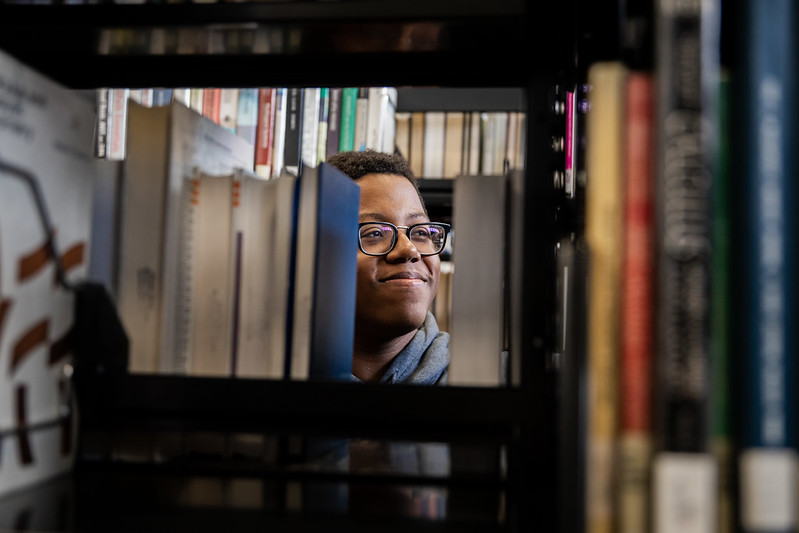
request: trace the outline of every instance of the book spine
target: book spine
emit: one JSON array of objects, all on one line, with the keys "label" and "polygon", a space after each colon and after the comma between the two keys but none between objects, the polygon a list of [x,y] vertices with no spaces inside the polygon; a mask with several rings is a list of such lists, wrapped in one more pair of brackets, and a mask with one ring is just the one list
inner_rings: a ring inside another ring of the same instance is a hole
[{"label": "book spine", "polygon": [[187,88],[174,88],[173,91],[173,100],[182,104],[187,107],[191,107],[191,89]]},{"label": "book spine", "polygon": [[274,143],[275,106],[276,88],[260,88],[258,91],[258,115],[256,131],[255,156],[255,173],[268,179],[272,174],[272,160]]},{"label": "book spine", "polygon": [[796,378],[797,338],[797,233],[797,114],[797,57],[796,26],[799,21],[796,2],[789,0],[769,0],[747,3],[741,14],[743,21],[739,100],[734,106],[741,114],[742,163],[735,217],[743,222],[735,233],[737,244],[735,286],[740,298],[735,306],[739,369],[738,374],[741,415],[740,447],[738,461],[740,493],[740,527],[745,533],[797,531],[796,433],[796,396],[793,382]]},{"label": "book spine", "polygon": [[354,147],[355,118],[358,89],[352,87],[342,88],[341,121],[339,151],[352,151]]},{"label": "book spine", "polygon": [[494,172],[495,144],[496,137],[495,132],[496,123],[493,119],[493,113],[487,112],[480,113],[480,137],[481,141],[480,174],[490,175]]},{"label": "book spine", "polygon": [[[351,237],[351,228],[357,227],[360,192],[360,187],[346,175],[328,165],[320,165],[319,170],[319,186],[314,223],[317,228],[317,243],[313,281],[312,331],[310,353],[309,378],[345,381],[350,381],[352,377],[352,357],[355,322],[355,303],[357,267],[355,254],[347,252]],[[335,284],[327,283],[328,278],[338,280]]]},{"label": "book spine", "polygon": [[302,128],[303,106],[303,88],[288,88],[287,93],[285,125],[284,164],[286,170],[297,176],[301,164],[302,148]]},{"label": "book spine", "polygon": [[111,89],[109,92],[109,141],[107,147],[108,159],[117,160],[123,160],[125,157],[127,118],[128,100],[128,89]]},{"label": "book spine", "polygon": [[204,92],[204,88],[190,88],[190,94],[189,107],[196,112],[202,114],[203,112]]},{"label": "book spine", "polygon": [[586,147],[585,236],[589,248],[587,342],[587,394],[586,497],[586,532],[611,532],[615,521],[614,484],[618,414],[618,363],[622,245],[623,99],[626,70],[621,62],[594,63],[588,70],[590,113],[587,117]]},{"label": "book spine", "polygon": [[396,128],[395,137],[395,152],[401,155],[406,161],[410,161],[410,152],[411,120],[411,112],[396,112],[395,115]]},{"label": "book spine", "polygon": [[328,128],[327,132],[326,159],[340,151],[342,102],[343,88],[329,88]]},{"label": "book spine", "polygon": [[236,129],[237,134],[255,146],[256,146],[256,131],[258,120],[258,89],[252,88],[241,88],[239,92]]},{"label": "book spine", "polygon": [[356,102],[354,126],[353,149],[357,151],[362,151],[366,149],[368,121],[368,112],[369,102],[368,93],[369,89],[365,86],[358,89]]},{"label": "book spine", "polygon": [[236,130],[238,117],[238,111],[239,89],[235,88],[225,88],[220,90],[219,117],[219,124],[235,134]]},{"label": "book spine", "polygon": [[422,176],[426,178],[442,178],[444,175],[444,158],[446,127],[446,114],[442,111],[426,111],[424,117],[424,134]]},{"label": "book spine", "polygon": [[173,93],[173,89],[162,88],[158,88],[153,90],[153,106],[163,106],[168,105],[172,101]]},{"label": "book spine", "polygon": [[319,118],[319,109],[321,106],[321,90],[317,87],[303,89],[303,100],[301,126],[301,153],[302,165],[315,167],[317,163],[319,131],[320,127]]},{"label": "book spine", "polygon": [[381,101],[383,97],[383,88],[377,87],[369,87],[367,91],[366,118],[366,137],[364,142],[365,148],[380,151],[381,123]]},{"label": "book spine", "polygon": [[[504,164],[507,169],[513,169],[518,168],[516,160],[516,155],[517,151],[516,147],[517,143],[518,128],[517,124],[519,119],[519,114],[516,112],[507,112],[507,137],[504,148],[504,157],[503,155]],[[567,125],[567,138],[570,132]],[[567,124],[568,122],[568,114],[567,116]],[[569,107],[567,103],[567,109]]]},{"label": "book spine", "polygon": [[505,173],[508,165],[506,158],[506,146],[508,142],[508,123],[509,113],[505,112],[497,112],[492,114],[492,118],[495,123],[494,130],[495,135],[493,148],[494,154],[494,159],[493,174],[498,175]]},{"label": "book spine", "polygon": [[97,110],[96,117],[96,128],[94,154],[96,158],[105,159],[107,155],[108,131],[109,89],[105,88],[100,88],[96,90],[96,104]]},{"label": "book spine", "polygon": [[482,146],[483,142],[482,129],[482,114],[478,111],[473,111],[470,118],[469,151],[468,165],[466,170],[469,175],[479,175],[482,164]]},{"label": "book spine", "polygon": [[[634,533],[648,530],[649,514],[649,471],[652,443],[651,412],[651,366],[653,357],[654,259],[654,221],[653,217],[654,157],[654,77],[648,72],[631,72],[626,80],[624,148],[625,153],[623,207],[624,213],[620,339],[620,435],[618,473],[619,493],[618,501],[619,531],[623,533]],[[567,123],[575,118],[567,115]]]},{"label": "book spine", "polygon": [[443,154],[444,160],[442,173],[442,177],[450,179],[462,174],[462,166],[463,156],[462,152],[463,146],[464,118],[465,112],[445,112],[445,130]]},{"label": "book spine", "polygon": [[282,173],[284,166],[284,156],[286,133],[286,120],[287,92],[287,88],[277,88],[275,94],[275,102],[274,107],[275,111],[274,124],[274,129],[272,145],[272,177],[278,177]]},{"label": "book spine", "polygon": [[656,184],[656,259],[657,279],[655,389],[653,404],[655,434],[653,483],[654,529],[656,533],[711,531],[715,529],[716,466],[709,449],[709,321],[711,176],[713,172],[715,111],[718,58],[717,7],[714,0],[695,2],[661,0],[656,6],[656,61],[658,82],[657,127],[659,131]]},{"label": "book spine", "polygon": [[417,177],[422,177],[424,170],[424,156],[425,126],[425,111],[415,111],[411,113],[411,123],[409,163],[413,173]]},{"label": "book spine", "polygon": [[202,114],[207,118],[218,124],[220,123],[221,88],[204,88],[202,96]]},{"label": "book spine", "polygon": [[320,103],[318,117],[318,139],[317,150],[316,165],[326,161],[327,153],[327,138],[329,126],[330,88],[320,88]]}]

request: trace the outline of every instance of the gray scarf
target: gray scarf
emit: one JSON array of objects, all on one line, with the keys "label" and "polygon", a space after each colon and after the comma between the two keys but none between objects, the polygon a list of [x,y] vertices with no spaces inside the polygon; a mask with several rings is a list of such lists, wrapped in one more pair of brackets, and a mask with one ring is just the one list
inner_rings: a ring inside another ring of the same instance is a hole
[{"label": "gray scarf", "polygon": [[[393,360],[381,379],[380,383],[396,384],[439,385],[446,384],[449,359],[449,333],[441,332],[433,315],[428,311],[425,321],[412,339]],[[353,380],[359,380],[354,375]]]}]

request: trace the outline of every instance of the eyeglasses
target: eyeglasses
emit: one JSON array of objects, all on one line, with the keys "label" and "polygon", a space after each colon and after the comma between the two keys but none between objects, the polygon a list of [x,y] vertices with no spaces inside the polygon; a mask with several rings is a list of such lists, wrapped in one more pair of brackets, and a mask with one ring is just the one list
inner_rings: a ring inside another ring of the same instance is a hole
[{"label": "eyeglasses", "polygon": [[398,226],[385,222],[364,222],[359,224],[359,248],[364,254],[372,256],[385,256],[393,250],[397,242],[399,229],[404,229],[407,237],[420,255],[425,256],[440,254],[445,247],[447,235],[451,229],[449,224],[434,222],[427,222],[415,224],[408,226]]}]

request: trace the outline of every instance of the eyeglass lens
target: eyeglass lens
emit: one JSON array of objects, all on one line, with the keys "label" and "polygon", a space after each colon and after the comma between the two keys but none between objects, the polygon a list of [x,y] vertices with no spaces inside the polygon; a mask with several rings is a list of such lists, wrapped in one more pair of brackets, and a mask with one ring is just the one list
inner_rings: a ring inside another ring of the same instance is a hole
[{"label": "eyeglass lens", "polygon": [[[393,226],[386,224],[375,223],[362,226],[359,235],[362,249],[369,254],[386,254],[391,250],[397,238],[396,233],[397,229]],[[435,224],[419,224],[408,227],[406,235],[420,254],[432,254],[439,253],[443,248],[445,242],[446,232],[443,226]]]}]

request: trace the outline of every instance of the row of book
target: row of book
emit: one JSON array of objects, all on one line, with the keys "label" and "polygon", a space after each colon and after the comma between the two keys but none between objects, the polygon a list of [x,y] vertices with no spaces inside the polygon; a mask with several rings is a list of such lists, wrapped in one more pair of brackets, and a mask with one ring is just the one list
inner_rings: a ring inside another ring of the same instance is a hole
[{"label": "row of book", "polygon": [[[357,226],[359,190],[354,181],[326,164],[303,167],[298,176],[287,172],[268,180],[248,169],[252,146],[245,140],[179,103],[150,108],[131,102],[128,119],[128,138],[120,207],[118,302],[121,317],[131,341],[129,370],[133,372],[305,379],[314,378],[349,379],[351,369],[356,255],[351,246],[351,230]],[[318,256],[325,259],[324,273],[338,280],[334,284],[316,282],[322,270],[315,266]]]},{"label": "row of book", "polygon": [[252,162],[246,167],[267,178],[277,177],[285,170],[296,175],[301,164],[314,167],[339,151],[371,149],[386,152],[394,152],[396,89],[388,87],[354,88],[256,88],[134,89],[98,89],[97,157],[118,160],[125,159],[128,102],[132,100],[146,107],[161,106],[176,100],[240,136],[253,146]]},{"label": "row of book", "polygon": [[[796,184],[796,47],[790,39],[797,21],[795,3],[778,1],[750,4],[744,15],[746,31],[740,36],[747,54],[731,68],[721,68],[715,2],[659,8],[655,68],[646,69],[619,61],[594,62],[587,70],[589,112],[585,117],[585,245],[565,238],[559,251],[560,269],[587,273],[585,287],[568,289],[562,296],[571,309],[586,309],[585,323],[573,315],[569,324],[585,340],[586,401],[581,407],[585,431],[583,486],[585,532],[797,531],[799,503],[795,398],[798,348],[794,331],[797,323]],[[579,380],[579,343],[567,339],[567,355],[575,359],[572,379]]]},{"label": "row of book", "polygon": [[247,28],[222,26],[205,28],[188,26],[141,28],[121,28],[105,29],[100,32],[98,47],[98,53],[105,55],[147,54],[154,55],[227,54],[280,54],[301,52],[304,40],[303,30],[294,26],[254,25]]},{"label": "row of book", "polygon": [[512,169],[524,169],[526,113],[518,111],[424,111],[406,112],[396,112],[396,148],[409,162],[415,175],[433,178],[454,178],[461,175],[501,175]]},{"label": "row of book", "polygon": [[96,157],[116,160],[124,159],[128,101],[134,101],[147,107],[168,105],[174,99],[247,140],[254,146],[252,170],[267,178],[280,176],[284,169],[296,175],[300,163],[314,167],[339,151],[371,149],[384,152],[398,152],[408,160],[416,176],[430,178],[451,178],[464,174],[500,175],[510,168],[523,168],[526,131],[526,121],[524,112],[442,111],[397,112],[398,90],[388,87],[320,88],[289,88],[97,89],[98,114]]}]

